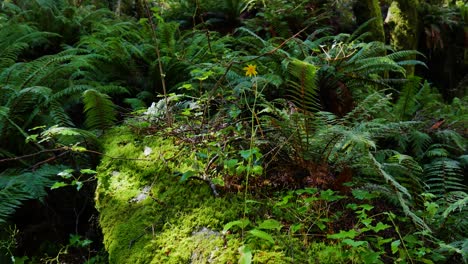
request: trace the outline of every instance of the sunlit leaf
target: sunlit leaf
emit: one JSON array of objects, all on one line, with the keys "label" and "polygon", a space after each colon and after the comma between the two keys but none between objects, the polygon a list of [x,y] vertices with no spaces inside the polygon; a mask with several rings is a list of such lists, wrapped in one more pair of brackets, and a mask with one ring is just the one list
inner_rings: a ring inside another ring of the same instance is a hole
[{"label": "sunlit leaf", "polygon": [[254,236],[268,241],[274,244],[274,242],[273,237],[269,234],[261,230],[257,229],[253,229],[249,231],[250,234]]}]

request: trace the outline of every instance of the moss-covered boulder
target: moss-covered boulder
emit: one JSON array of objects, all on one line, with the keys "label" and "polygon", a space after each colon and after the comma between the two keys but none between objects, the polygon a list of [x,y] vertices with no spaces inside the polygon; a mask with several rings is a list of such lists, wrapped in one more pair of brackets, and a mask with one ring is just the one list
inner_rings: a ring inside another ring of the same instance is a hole
[{"label": "moss-covered boulder", "polygon": [[[183,150],[174,145],[173,140],[154,136],[137,135],[128,128],[120,127],[110,132],[104,141],[105,155],[98,169],[98,186],[96,192],[96,202],[100,215],[100,222],[104,236],[104,243],[109,255],[109,263],[236,263],[241,255],[238,250],[242,245],[241,240],[231,236],[227,237],[221,232],[225,223],[242,218],[243,202],[234,195],[228,195],[221,198],[215,198],[209,185],[202,181],[192,180],[180,182],[180,175],[174,174],[186,164],[181,164],[181,155],[186,155]],[[277,260],[281,262],[282,252],[263,253],[273,261]]]},{"label": "moss-covered boulder", "polygon": [[[174,139],[160,135],[141,134],[127,127],[119,127],[110,131],[104,139],[104,156],[98,168],[96,196],[96,205],[99,212],[105,247],[109,254],[109,262],[113,264],[124,263],[310,263],[347,263],[351,260],[358,263],[360,251],[365,251],[366,247],[358,247],[352,250],[333,241],[329,243],[323,240],[325,233],[315,239],[310,233],[311,228],[323,212],[313,212],[313,206],[290,208],[288,201],[292,201],[292,192],[280,192],[270,193],[271,197],[263,195],[264,199],[245,198],[245,192],[239,193],[225,192],[216,198],[210,184],[195,177],[181,182],[180,172],[188,169],[187,158],[191,156],[190,149],[176,143]],[[292,225],[290,221],[302,221],[302,233]],[[283,201],[285,212],[275,206],[279,201]],[[306,197],[299,193],[297,197]],[[289,204],[295,206],[293,201]]]}]

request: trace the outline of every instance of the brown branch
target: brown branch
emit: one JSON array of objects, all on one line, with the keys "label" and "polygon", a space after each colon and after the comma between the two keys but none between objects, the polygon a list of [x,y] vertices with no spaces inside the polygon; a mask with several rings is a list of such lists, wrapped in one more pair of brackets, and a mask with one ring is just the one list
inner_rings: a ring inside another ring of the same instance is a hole
[{"label": "brown branch", "polygon": [[38,152],[30,154],[17,157],[12,158],[2,159],[1,158],[0,163],[4,162],[20,160],[32,157],[45,153],[58,151],[63,150],[67,150],[67,147],[63,147],[59,148],[51,149],[42,150]]},{"label": "brown branch", "polygon": [[43,164],[48,163],[67,154],[71,151],[66,151],[64,152],[63,152],[56,156],[51,157],[45,160],[39,162],[33,165],[32,168],[33,171],[37,169],[37,167],[38,167]]}]

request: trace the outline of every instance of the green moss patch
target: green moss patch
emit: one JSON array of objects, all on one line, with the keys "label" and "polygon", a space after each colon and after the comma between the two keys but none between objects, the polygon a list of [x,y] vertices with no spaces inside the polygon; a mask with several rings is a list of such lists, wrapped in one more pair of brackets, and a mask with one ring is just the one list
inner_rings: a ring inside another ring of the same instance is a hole
[{"label": "green moss patch", "polygon": [[[208,185],[202,182],[190,181],[181,183],[174,173],[181,165],[175,155],[183,155],[170,139],[163,139],[156,136],[137,136],[129,128],[120,127],[110,132],[105,139],[105,155],[98,169],[98,187],[96,191],[96,201],[100,216],[100,221],[104,236],[104,244],[109,253],[111,263],[225,263],[236,258],[239,243],[227,242],[224,236],[220,233],[225,223],[238,218],[242,209],[241,203],[230,201],[237,198],[225,199],[214,198]],[[144,154],[145,147],[152,149],[151,154]]]},{"label": "green moss patch", "polygon": [[[215,198],[209,184],[200,180],[188,180],[181,182],[180,171],[189,166],[186,162],[192,153],[180,146],[176,145],[172,139],[156,135],[139,135],[126,127],[119,127],[110,131],[104,139],[105,154],[98,169],[98,184],[96,192],[96,206],[100,213],[100,223],[104,236],[104,245],[109,254],[109,263],[238,263],[241,258],[250,255],[251,263],[346,263],[348,256],[338,245],[311,242],[310,238],[297,234],[293,234],[280,215],[272,216],[273,198],[255,201],[249,200],[246,216],[249,220],[243,230],[241,226],[232,225],[228,232],[223,231],[227,223],[244,218],[245,194],[227,193]],[[279,227],[270,227],[264,221],[276,216],[278,221],[272,220]],[[271,238],[262,237],[261,222],[268,229],[263,229]],[[242,250],[243,246],[249,247],[248,252]]]}]

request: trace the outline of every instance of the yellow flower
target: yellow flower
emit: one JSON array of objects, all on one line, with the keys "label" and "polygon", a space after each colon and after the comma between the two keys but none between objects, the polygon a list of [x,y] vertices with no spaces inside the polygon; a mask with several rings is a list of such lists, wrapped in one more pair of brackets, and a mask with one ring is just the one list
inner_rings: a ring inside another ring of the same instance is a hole
[{"label": "yellow flower", "polygon": [[253,65],[249,64],[247,66],[242,69],[246,71],[245,75],[251,77],[252,75],[255,76],[257,75],[256,66],[257,65]]}]

